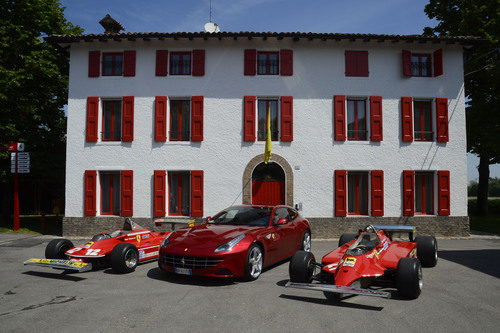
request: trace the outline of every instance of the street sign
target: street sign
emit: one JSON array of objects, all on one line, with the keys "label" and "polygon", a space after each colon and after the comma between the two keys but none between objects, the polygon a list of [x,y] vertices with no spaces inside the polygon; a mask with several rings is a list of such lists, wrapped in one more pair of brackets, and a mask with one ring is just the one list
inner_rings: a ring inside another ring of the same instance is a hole
[{"label": "street sign", "polygon": [[25,159],[29,160],[30,158],[29,152],[19,152],[18,155],[18,160],[27,160]]},{"label": "street sign", "polygon": [[24,143],[17,143],[17,151],[24,151]]},{"label": "street sign", "polygon": [[16,154],[18,155],[17,158],[18,173],[30,173],[30,157],[29,152],[19,152],[21,153],[12,152],[11,155],[11,173],[15,173],[16,159]]}]

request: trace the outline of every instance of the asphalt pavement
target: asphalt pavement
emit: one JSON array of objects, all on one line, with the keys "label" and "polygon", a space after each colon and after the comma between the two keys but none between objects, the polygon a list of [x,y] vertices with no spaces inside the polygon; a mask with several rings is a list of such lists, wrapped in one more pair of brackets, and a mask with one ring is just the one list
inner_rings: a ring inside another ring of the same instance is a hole
[{"label": "asphalt pavement", "polygon": [[[23,261],[29,258],[43,258],[45,246],[50,239],[46,236],[28,235],[7,236],[0,234],[0,326],[2,332],[25,332],[29,331],[52,332],[112,332],[148,330],[154,332],[330,332],[346,331],[351,332],[497,332],[500,325],[500,238],[481,235],[470,239],[439,239],[439,260],[436,268],[425,268],[423,274],[424,283],[422,293],[417,300],[407,300],[396,297],[389,299],[361,296],[346,297],[339,303],[329,303],[320,292],[284,288],[288,275],[288,261],[266,270],[257,281],[249,282],[229,279],[219,280],[178,276],[166,277],[157,267],[156,262],[142,264],[132,273],[125,275],[114,274],[110,269],[83,273],[65,274],[60,271],[23,265]],[[313,241],[312,251],[318,259],[337,246],[337,240]]]}]

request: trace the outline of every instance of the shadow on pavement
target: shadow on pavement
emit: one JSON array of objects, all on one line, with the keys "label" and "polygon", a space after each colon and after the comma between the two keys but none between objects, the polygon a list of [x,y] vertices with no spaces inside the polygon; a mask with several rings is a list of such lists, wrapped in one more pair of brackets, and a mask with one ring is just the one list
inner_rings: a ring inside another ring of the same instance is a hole
[{"label": "shadow on pavement", "polygon": [[299,301],[318,304],[329,306],[335,306],[339,307],[352,308],[364,310],[381,311],[384,307],[379,307],[367,305],[351,303],[346,303],[341,301],[337,302],[331,302],[324,298],[317,298],[289,295],[282,294],[278,297],[282,298]]},{"label": "shadow on pavement", "polygon": [[187,285],[191,285],[207,287],[218,287],[236,284],[237,280],[229,278],[213,278],[198,276],[189,276],[179,275],[172,273],[168,273],[161,271],[158,267],[148,270],[147,276],[152,279],[164,281],[172,283]]},{"label": "shadow on pavement", "polygon": [[492,276],[500,279],[500,265],[498,265],[500,258],[500,250],[492,249],[490,250],[442,250],[438,251],[439,258],[457,263],[472,269]]},{"label": "shadow on pavement", "polygon": [[79,276],[70,275],[67,273],[53,273],[45,272],[31,271],[27,271],[22,273],[22,274],[40,277],[47,278],[63,280],[78,282],[86,279],[87,278],[77,277]]}]

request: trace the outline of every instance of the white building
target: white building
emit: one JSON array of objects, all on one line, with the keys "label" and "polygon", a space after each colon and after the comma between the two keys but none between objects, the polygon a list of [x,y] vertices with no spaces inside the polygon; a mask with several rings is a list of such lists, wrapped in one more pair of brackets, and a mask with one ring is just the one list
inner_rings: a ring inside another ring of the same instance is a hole
[{"label": "white building", "polygon": [[[190,217],[210,216],[229,205],[247,203],[281,203],[296,207],[311,222],[313,237],[326,238],[369,224],[400,223],[415,225],[423,233],[458,235],[468,234],[466,179],[466,138],[462,49],[474,43],[473,38],[356,34],[336,34],[231,32],[201,33],[113,33],[48,37],[50,41],[69,47],[70,55],[67,148],[65,234],[91,234],[115,228],[123,219],[118,216],[132,216],[148,226],[155,216]],[[273,145],[271,164],[263,166],[266,110],[271,110]]]}]

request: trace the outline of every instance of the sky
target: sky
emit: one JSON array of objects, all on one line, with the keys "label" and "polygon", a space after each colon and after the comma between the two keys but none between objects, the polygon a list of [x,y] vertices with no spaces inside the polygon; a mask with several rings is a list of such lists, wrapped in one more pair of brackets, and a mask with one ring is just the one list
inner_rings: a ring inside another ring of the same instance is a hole
[{"label": "sky", "polygon": [[[428,19],[423,9],[429,0],[300,0],[212,0],[212,21],[218,24],[222,31],[259,31],[286,32],[297,31],[304,32],[347,33],[403,34],[421,34],[424,27],[436,25],[436,21]],[[120,22],[127,32],[177,32],[182,31],[193,32],[202,31],[205,23],[209,22],[210,14],[210,0],[61,0],[62,5],[66,7],[65,16],[71,23],[81,26],[88,33],[102,33],[103,29],[98,23],[107,13]],[[478,179],[477,167],[479,160],[475,155],[467,154],[468,181]],[[500,164],[490,165],[490,177],[500,177]]]}]

